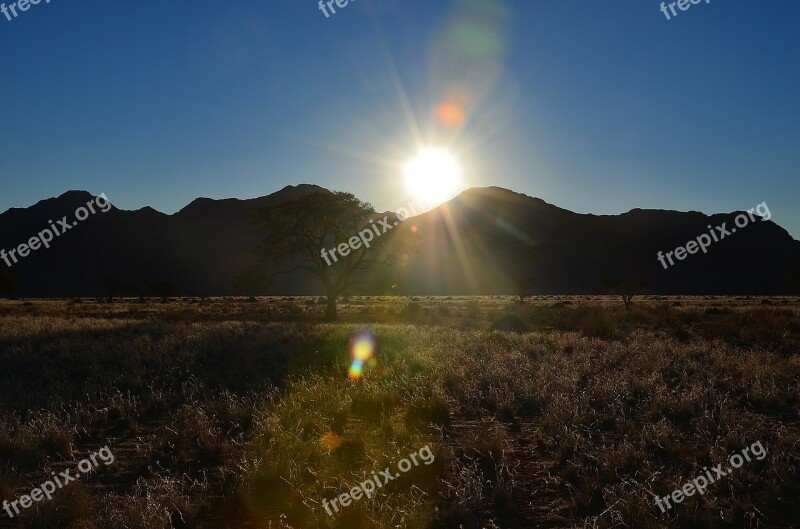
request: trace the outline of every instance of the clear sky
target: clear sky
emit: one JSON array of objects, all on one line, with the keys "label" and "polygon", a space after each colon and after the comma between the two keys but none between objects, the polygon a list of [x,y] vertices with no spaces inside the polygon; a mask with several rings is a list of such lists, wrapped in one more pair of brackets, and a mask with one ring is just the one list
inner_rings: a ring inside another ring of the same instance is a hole
[{"label": "clear sky", "polygon": [[401,169],[423,144],[442,146],[456,154],[468,185],[506,187],[581,213],[615,214],[637,207],[717,212],[746,209],[766,200],[776,221],[800,239],[800,31],[800,3],[792,1],[705,0],[668,21],[655,0],[355,0],[326,19],[315,0],[138,1],[44,0],[10,21],[0,14],[0,210],[25,206],[73,188],[105,193],[117,206],[132,210],[147,205],[171,214],[199,196],[251,198],[304,182],[352,192],[381,210],[394,210],[409,203]]}]

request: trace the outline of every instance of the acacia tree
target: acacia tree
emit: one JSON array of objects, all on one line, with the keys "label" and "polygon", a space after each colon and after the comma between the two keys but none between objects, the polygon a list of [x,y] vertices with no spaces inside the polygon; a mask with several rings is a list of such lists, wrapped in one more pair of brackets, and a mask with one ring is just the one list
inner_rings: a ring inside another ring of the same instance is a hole
[{"label": "acacia tree", "polygon": [[533,288],[535,284],[535,280],[530,276],[519,274],[511,277],[516,294],[519,298],[519,303],[524,303],[526,297],[533,295]]},{"label": "acacia tree", "polygon": [[626,311],[630,310],[633,304],[633,300],[635,296],[644,294],[650,290],[650,284],[646,280],[640,279],[630,279],[619,280],[615,278],[609,278],[604,281],[605,288],[608,294],[620,297],[624,304]]},{"label": "acacia tree", "polygon": [[534,287],[536,283],[532,272],[533,262],[532,256],[524,251],[520,251],[518,239],[507,239],[502,250],[496,253],[496,259],[499,267],[510,281],[515,294],[519,299],[519,303],[524,303],[526,298],[532,296]]},{"label": "acacia tree", "polygon": [[386,220],[380,236],[375,234],[381,221],[375,222],[375,212],[370,204],[360,201],[351,192],[311,193],[304,197],[258,210],[250,223],[261,230],[262,239],[254,251],[261,266],[245,270],[237,280],[238,285],[258,283],[267,286],[280,276],[299,271],[307,271],[320,278],[327,297],[326,320],[337,320],[336,296],[345,294],[355,286],[359,271],[381,263],[388,263],[392,256],[387,250],[390,237],[384,234],[387,230]]}]

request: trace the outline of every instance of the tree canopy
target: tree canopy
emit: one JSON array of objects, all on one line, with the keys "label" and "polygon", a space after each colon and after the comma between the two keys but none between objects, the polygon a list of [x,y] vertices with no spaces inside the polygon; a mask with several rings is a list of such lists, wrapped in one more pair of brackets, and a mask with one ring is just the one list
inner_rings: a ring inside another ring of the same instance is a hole
[{"label": "tree canopy", "polygon": [[266,288],[279,276],[305,270],[320,278],[328,299],[326,319],[337,319],[336,296],[349,294],[360,281],[359,272],[377,264],[390,262],[392,257],[388,249],[390,236],[384,237],[377,225],[388,222],[377,219],[375,211],[370,204],[361,201],[352,194],[343,192],[320,192],[259,210],[251,221],[260,231],[262,239],[254,251],[259,263],[244,270],[237,280],[237,285],[253,290],[256,286]]}]

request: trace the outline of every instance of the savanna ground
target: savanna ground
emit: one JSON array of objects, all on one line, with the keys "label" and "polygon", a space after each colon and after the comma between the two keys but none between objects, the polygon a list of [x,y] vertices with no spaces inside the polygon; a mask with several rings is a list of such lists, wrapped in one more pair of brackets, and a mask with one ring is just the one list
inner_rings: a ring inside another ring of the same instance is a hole
[{"label": "savanna ground", "polygon": [[[340,323],[319,323],[325,304],[321,298],[131,300],[0,301],[0,498],[10,502],[107,444],[116,462],[58,490],[51,501],[41,501],[13,520],[0,510],[0,527],[119,529],[204,528],[389,529],[628,527],[725,528],[800,526],[800,302],[797,298],[639,297],[630,312],[612,297],[533,297],[523,304],[500,297],[353,297],[340,304]],[[361,498],[331,518],[320,505],[428,444],[436,461],[411,469],[369,499]],[[761,462],[755,459],[663,514],[653,502],[759,440],[769,453]],[[360,380],[348,380],[350,338],[367,328],[378,338],[376,362]]]}]

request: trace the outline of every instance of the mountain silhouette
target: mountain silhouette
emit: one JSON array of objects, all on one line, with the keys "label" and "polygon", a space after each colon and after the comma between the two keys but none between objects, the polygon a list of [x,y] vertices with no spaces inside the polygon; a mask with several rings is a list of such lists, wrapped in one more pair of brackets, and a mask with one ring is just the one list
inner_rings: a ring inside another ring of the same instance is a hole
[{"label": "mountain silhouette", "polygon": [[[374,274],[367,293],[385,293],[388,284],[397,284],[396,292],[411,294],[512,294],[511,276],[533,276],[537,293],[602,293],[609,279],[647,282],[650,292],[666,294],[791,294],[797,290],[789,275],[797,266],[800,244],[775,222],[759,220],[708,247],[708,253],[691,255],[665,270],[656,258],[658,251],[668,252],[709,231],[708,226],[733,225],[737,213],[706,215],[702,213],[636,209],[620,215],[577,214],[532,197],[495,187],[470,189],[442,206],[402,223],[386,236],[412,231],[421,240],[419,249],[402,257],[402,265],[386,273]],[[248,200],[199,198],[171,216],[147,207],[131,212],[112,207],[106,214],[98,212],[53,241],[50,248],[36,250],[11,267],[20,282],[19,297],[55,297],[148,294],[148,286],[162,281],[177,285],[179,294],[234,295],[233,280],[252,260],[251,253],[260,236],[248,222],[257,209],[326,190],[314,185],[289,186],[268,196]],[[64,216],[74,220],[74,211],[94,198],[88,191],[70,191],[56,198],[46,199],[28,208],[13,208],[0,215],[0,249],[12,250]],[[321,295],[323,290],[314,276],[299,273],[285,277],[270,294]]]},{"label": "mountain silhouette", "polygon": [[564,294],[603,293],[609,280],[649,285],[645,291],[666,294],[787,294],[797,291],[789,272],[797,269],[800,242],[794,240],[787,231],[771,221],[756,220],[743,229],[711,245],[706,253],[692,254],[665,270],[656,257],[658,253],[672,251],[723,223],[732,228],[737,213],[708,215],[702,213],[635,209],[620,215],[577,214],[528,196],[497,187],[471,189],[439,208],[404,224],[401,230],[415,229],[423,239],[422,248],[395,281],[405,291],[435,294],[458,292],[513,293],[510,278],[516,274],[534,278],[537,293]]}]

